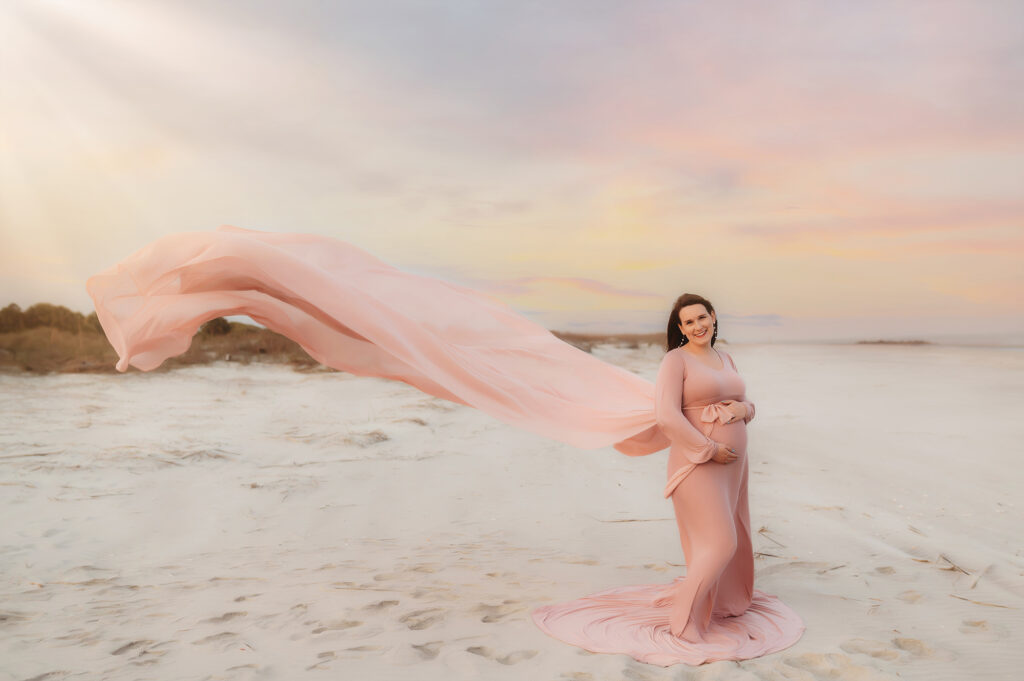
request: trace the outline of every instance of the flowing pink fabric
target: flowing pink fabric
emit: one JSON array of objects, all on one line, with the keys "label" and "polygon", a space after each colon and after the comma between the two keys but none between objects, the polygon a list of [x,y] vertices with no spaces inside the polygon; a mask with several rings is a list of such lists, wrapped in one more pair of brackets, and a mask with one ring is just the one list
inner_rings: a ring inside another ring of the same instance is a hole
[{"label": "flowing pink fabric", "polygon": [[[680,402],[686,363],[675,351],[670,373],[663,362],[657,385],[567,344],[497,300],[461,286],[400,271],[346,242],[316,235],[273,233],[223,226],[214,231],[174,234],[161,238],[86,282],[102,327],[119,356],[117,370],[152,370],[168,358],[186,351],[201,324],[220,315],[245,315],[297,342],[319,363],[354,374],[400,380],[434,396],[477,408],[502,421],[586,450],[609,446],[634,457],[670,448],[670,489],[679,519],[681,500],[716,499],[741,484],[745,504],[746,466],[706,464],[718,445],[693,424],[720,424],[731,433],[742,427],[745,456],[745,423],[754,413],[748,402],[748,418],[736,420],[725,406],[744,399],[742,387],[732,386],[728,394],[701,394],[700,416],[689,416]],[[720,578],[709,564],[695,573],[691,563],[687,576],[671,583],[617,588],[567,603],[538,608],[532,616],[539,627],[556,638],[596,652],[624,653],[651,664],[699,663],[721,659],[745,659],[790,646],[804,630],[799,617],[774,597],[752,590],[752,572]],[[715,600],[715,589],[733,582],[747,598],[729,601],[726,614]],[[679,525],[686,555],[693,555],[683,532],[703,528],[702,511]],[[691,483],[710,474],[720,478]],[[738,615],[725,622],[718,615]]]},{"label": "flowing pink fabric", "polygon": [[540,628],[557,639],[593,652],[627,654],[641,662],[665,667],[681,663],[695,666],[713,661],[751,659],[787,648],[799,640],[804,630],[803,622],[795,612],[776,598],[755,589],[751,603],[743,614],[735,617],[715,617],[700,641],[691,641],[671,633],[665,599],[673,599],[673,590],[684,584],[688,576],[678,578],[670,584],[643,584],[612,588],[566,603],[537,608],[531,616]]},{"label": "flowing pink fabric", "polygon": [[118,371],[126,371],[129,365],[146,371],[187,350],[199,325],[217,316],[243,314],[299,343],[315,360],[352,374],[401,380],[429,394],[479,409],[502,421],[587,450],[612,445],[627,455],[647,455],[670,446],[653,418],[653,385],[635,374],[602,361],[566,343],[497,300],[441,280],[404,273],[346,242],[316,235],[273,233],[223,226],[215,231],[171,234],[156,241],[86,282],[102,327],[119,356]]}]

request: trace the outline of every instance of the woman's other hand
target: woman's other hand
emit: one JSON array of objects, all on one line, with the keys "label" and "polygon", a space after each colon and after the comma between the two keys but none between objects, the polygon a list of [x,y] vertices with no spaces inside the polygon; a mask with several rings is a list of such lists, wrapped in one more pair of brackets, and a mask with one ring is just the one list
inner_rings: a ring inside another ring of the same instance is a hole
[{"label": "woman's other hand", "polygon": [[726,464],[731,463],[737,459],[738,455],[728,446],[718,441],[718,446],[715,453],[712,457],[713,460],[719,463]]}]

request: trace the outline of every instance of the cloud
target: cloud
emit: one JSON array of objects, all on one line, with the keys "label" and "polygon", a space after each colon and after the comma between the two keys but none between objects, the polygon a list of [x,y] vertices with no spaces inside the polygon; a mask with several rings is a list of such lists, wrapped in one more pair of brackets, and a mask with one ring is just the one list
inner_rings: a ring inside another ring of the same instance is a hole
[{"label": "cloud", "polygon": [[[263,229],[318,232],[361,243],[395,263],[410,262],[514,299],[525,309],[552,309],[565,321],[600,325],[602,316],[661,324],[657,291],[677,288],[679,279],[727,299],[769,302],[793,293],[805,311],[847,300],[841,284],[825,280],[839,262],[850,276],[884,263],[890,287],[910,305],[928,306],[942,292],[913,278],[936,276],[958,255],[963,277],[978,279],[1020,253],[1023,89],[1024,6],[1019,3],[930,3],[690,2],[583,0],[549,3],[294,0],[219,0],[215,3],[103,0],[88,3],[12,0],[0,8],[6,38],[0,45],[0,115],[5,153],[0,157],[0,216],[5,244],[72,256],[65,268],[76,276],[169,231],[235,223]],[[823,283],[810,293],[801,289],[809,278]]]},{"label": "cloud", "polygon": [[632,299],[662,299],[661,295],[643,291],[621,289],[604,282],[592,279],[573,277],[523,277],[514,279],[491,283],[492,291],[510,294],[517,294],[530,292],[535,286],[559,287],[599,295],[606,298],[610,297]]},{"label": "cloud", "polygon": [[728,322],[730,326],[735,325],[755,327],[774,327],[782,325],[786,319],[784,316],[776,314],[762,314],[736,315],[724,313],[719,316],[723,322]]},{"label": "cloud", "polygon": [[793,209],[794,217],[779,216],[771,223],[741,223],[724,226],[727,231],[737,236],[754,238],[758,240],[779,245],[789,244],[804,239],[825,243],[857,236],[861,237],[869,235],[895,237],[918,235],[939,235],[945,233],[947,238],[956,238],[951,232],[1018,225],[1024,217],[1024,202],[1009,201],[999,202],[952,202],[876,201],[858,207],[858,214],[828,213],[822,206],[820,215],[813,216],[814,208]]}]

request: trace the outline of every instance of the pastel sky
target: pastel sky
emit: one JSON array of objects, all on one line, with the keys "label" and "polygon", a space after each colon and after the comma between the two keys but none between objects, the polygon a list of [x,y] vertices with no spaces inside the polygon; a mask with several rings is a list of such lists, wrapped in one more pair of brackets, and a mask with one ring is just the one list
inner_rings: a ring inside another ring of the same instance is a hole
[{"label": "pastel sky", "polygon": [[350,241],[401,268],[490,292],[549,328],[580,331],[664,331],[671,302],[684,291],[702,293],[718,308],[722,338],[742,342],[915,337],[1024,339],[1024,3],[1013,1],[752,2],[455,0],[428,2],[298,0],[11,0],[0,6],[0,304],[52,302],[91,312],[83,281],[161,235],[229,224],[260,230],[319,233]]}]

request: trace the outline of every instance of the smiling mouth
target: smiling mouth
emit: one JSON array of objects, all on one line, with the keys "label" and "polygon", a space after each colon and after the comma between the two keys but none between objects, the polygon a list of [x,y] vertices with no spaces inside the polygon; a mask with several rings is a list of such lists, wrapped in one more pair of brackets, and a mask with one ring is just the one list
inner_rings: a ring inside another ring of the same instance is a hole
[{"label": "smiling mouth", "polygon": [[695,337],[703,337],[701,336],[706,335],[707,332],[706,330],[698,334],[694,334]]}]

